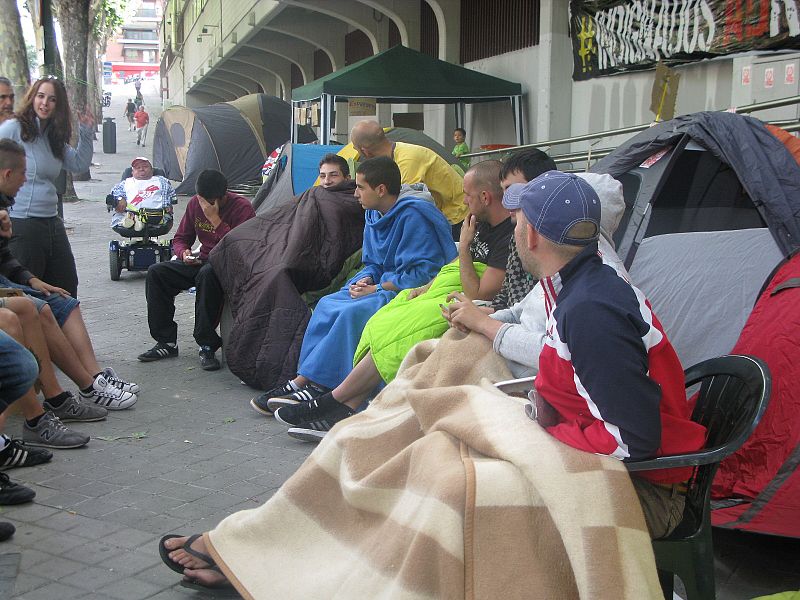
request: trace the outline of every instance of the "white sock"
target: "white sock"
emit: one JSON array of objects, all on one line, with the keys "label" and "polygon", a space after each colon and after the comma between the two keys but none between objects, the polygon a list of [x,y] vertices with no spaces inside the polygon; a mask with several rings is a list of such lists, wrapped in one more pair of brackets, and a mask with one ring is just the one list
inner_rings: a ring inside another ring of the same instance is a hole
[{"label": "white sock", "polygon": [[0,447],[0,451],[4,450],[11,442],[11,438],[8,436],[4,434],[0,434],[0,443],[2,443],[2,447]]}]

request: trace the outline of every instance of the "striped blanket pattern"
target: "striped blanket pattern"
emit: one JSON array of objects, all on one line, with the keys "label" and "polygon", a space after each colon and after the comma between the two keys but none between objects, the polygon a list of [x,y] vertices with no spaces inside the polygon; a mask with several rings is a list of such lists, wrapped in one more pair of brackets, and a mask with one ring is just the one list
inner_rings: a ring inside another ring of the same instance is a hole
[{"label": "striped blanket pattern", "polygon": [[444,598],[640,599],[662,598],[643,516],[626,470],[619,461],[578,451],[560,443],[525,416],[521,401],[496,391],[489,382],[510,377],[505,365],[482,336],[449,331],[442,339],[418,343],[405,359],[397,377],[366,410],[337,426],[275,495],[261,507],[231,515],[205,536],[212,555],[243,597],[250,599],[301,598]]}]

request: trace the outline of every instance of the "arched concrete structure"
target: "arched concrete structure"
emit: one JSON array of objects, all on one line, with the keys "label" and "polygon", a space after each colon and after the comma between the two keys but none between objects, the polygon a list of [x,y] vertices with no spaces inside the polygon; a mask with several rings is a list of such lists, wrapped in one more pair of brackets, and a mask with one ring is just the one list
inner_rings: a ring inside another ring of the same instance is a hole
[{"label": "arched concrete structure", "polygon": [[243,47],[254,49],[260,52],[268,52],[298,66],[305,84],[313,79],[313,53],[315,47],[300,40],[287,35],[273,32],[264,32],[255,36],[246,42]]},{"label": "arched concrete structure", "polygon": [[240,89],[245,90],[245,95],[253,93],[257,90],[257,82],[234,73],[230,73],[218,68],[208,74],[205,79],[213,79],[224,82],[229,85],[236,86]]},{"label": "arched concrete structure", "polygon": [[227,90],[221,90],[218,88],[209,84],[199,83],[194,85],[191,91],[187,93],[187,97],[192,94],[201,94],[215,98],[215,102],[220,102],[235,99],[236,96]]},{"label": "arched concrete structure", "polygon": [[425,0],[434,13],[437,23],[439,40],[438,59],[457,64],[460,64],[460,22],[461,0]]},{"label": "arched concrete structure", "polygon": [[291,95],[292,85],[292,63],[282,57],[268,52],[256,50],[252,48],[243,47],[231,58],[250,65],[257,66],[274,74],[280,81],[286,94]]},{"label": "arched concrete structure", "polygon": [[250,66],[245,66],[239,62],[227,61],[223,61],[216,69],[221,72],[234,76],[239,77],[250,82],[256,86],[265,86],[253,72],[253,68]]},{"label": "arched concrete structure", "polygon": [[210,86],[215,82],[219,84],[221,88],[226,90],[237,98],[243,95],[246,95],[250,93],[248,89],[240,84],[232,81],[232,80],[224,78],[215,73],[208,75],[203,78],[202,83],[206,83]]},{"label": "arched concrete structure", "polygon": [[300,39],[324,51],[330,60],[334,70],[344,67],[344,40],[347,33],[347,26],[344,21],[317,12],[303,11],[298,8],[289,8],[262,28],[269,31],[277,31]]},{"label": "arched concrete structure", "polygon": [[[254,64],[251,60],[247,60],[247,55],[240,52],[225,61],[229,63],[235,63],[256,73],[261,77],[267,77],[267,80],[262,79],[262,86],[267,87],[265,83],[275,90],[275,96],[281,97],[285,96],[284,90],[288,89],[288,79],[285,78],[290,76],[288,62],[284,70],[274,67],[269,67],[262,64]],[[273,82],[268,78],[274,78]]]},{"label": "arched concrete structure", "polygon": [[344,22],[355,28],[363,31],[369,39],[373,50],[373,54],[380,52],[388,47],[388,26],[380,27],[378,22],[374,22],[372,9],[355,0],[338,0],[334,3],[327,0],[282,0],[282,4],[304,8],[327,15]]},{"label": "arched concrete structure", "polygon": [[421,0],[357,0],[361,3],[382,13],[392,20],[399,30],[402,45],[418,50],[420,45],[420,4]]}]

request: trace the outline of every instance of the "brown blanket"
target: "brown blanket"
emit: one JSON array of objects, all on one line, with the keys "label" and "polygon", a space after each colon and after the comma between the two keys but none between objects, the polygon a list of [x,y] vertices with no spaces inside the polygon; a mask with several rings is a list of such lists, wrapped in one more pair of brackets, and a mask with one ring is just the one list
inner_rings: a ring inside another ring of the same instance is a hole
[{"label": "brown blanket", "polygon": [[510,374],[484,337],[449,331],[441,341],[422,342],[409,353],[397,377],[364,412],[338,425],[287,483],[263,507],[231,515],[205,537],[213,556],[245,598],[441,598],[644,599],[661,597],[652,550],[639,504],[624,466],[615,460],[586,453],[564,446],[525,416],[521,401],[496,391],[483,377],[499,380]]},{"label": "brown blanket", "polygon": [[249,385],[259,389],[268,389],[295,376],[303,336],[311,313],[301,294],[324,288],[335,278],[348,258],[362,247],[365,212],[353,195],[354,182],[349,181],[330,189],[313,187],[293,201],[268,210],[236,228],[225,236],[210,254],[210,260],[230,303],[233,322],[229,338],[225,344],[226,360],[231,371]]}]

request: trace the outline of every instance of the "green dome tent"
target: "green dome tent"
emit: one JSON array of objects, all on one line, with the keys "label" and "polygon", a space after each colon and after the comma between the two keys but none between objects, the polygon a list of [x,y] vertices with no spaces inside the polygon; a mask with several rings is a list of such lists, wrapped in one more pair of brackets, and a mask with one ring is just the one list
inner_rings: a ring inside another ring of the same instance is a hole
[{"label": "green dome tent", "polygon": [[[278,98],[264,94],[251,94],[232,101],[195,108],[172,106],[164,111],[156,126],[154,138],[154,166],[163,169],[169,179],[182,182],[176,187],[178,194],[193,194],[197,175],[204,169],[216,169],[225,174],[230,186],[259,179],[261,167],[267,155],[290,138],[291,109],[288,103]],[[306,133],[313,140],[313,134]]]}]

